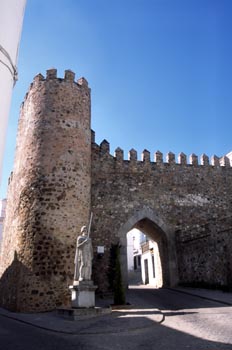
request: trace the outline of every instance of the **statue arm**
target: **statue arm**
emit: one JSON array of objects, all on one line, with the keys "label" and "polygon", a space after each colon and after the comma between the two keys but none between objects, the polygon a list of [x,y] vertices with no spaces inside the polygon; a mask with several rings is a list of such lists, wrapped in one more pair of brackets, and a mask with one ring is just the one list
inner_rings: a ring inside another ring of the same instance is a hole
[{"label": "statue arm", "polygon": [[86,239],[77,245],[77,249],[78,248],[83,245],[88,241],[88,238],[86,238]]}]

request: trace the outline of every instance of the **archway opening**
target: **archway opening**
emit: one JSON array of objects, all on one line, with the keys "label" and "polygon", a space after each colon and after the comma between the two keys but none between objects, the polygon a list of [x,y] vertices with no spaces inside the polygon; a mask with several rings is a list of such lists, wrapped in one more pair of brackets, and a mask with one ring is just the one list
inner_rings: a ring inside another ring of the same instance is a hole
[{"label": "archway opening", "polygon": [[134,228],[127,233],[127,256],[128,278],[128,286],[139,285],[148,285],[154,288],[161,288],[163,285],[163,280],[162,267],[158,243],[150,238],[150,237],[141,231],[136,228]]},{"label": "archway opening", "polygon": [[165,232],[156,224],[151,220],[147,218],[143,218],[134,224],[128,232],[126,241],[127,245],[126,251],[127,259],[127,277],[126,275],[127,285],[140,285],[138,284],[148,285],[154,288],[160,288],[164,286],[170,285],[169,271],[168,242]]}]

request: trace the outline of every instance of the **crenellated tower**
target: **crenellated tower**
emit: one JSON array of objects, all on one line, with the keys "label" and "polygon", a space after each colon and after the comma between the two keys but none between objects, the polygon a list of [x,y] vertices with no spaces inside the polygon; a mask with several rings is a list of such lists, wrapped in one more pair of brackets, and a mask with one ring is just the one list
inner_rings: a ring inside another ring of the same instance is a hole
[{"label": "crenellated tower", "polygon": [[83,78],[75,81],[75,73],[66,69],[64,79],[57,78],[56,69],[49,69],[45,78],[40,74],[35,77],[26,96],[21,108],[18,130],[16,151],[13,174],[11,178],[8,193],[8,204],[4,239],[2,245],[2,254],[1,269],[3,274],[1,280],[4,286],[4,291],[1,287],[1,295],[2,303],[9,308],[20,311],[40,311],[52,309],[61,304],[65,305],[69,301],[68,287],[73,277],[75,247],[77,234],[81,226],[88,222],[90,213],[91,171],[91,138],[90,91],[87,81]]},{"label": "crenellated tower", "polygon": [[160,261],[159,269],[164,286],[175,286],[178,282],[184,285],[205,286],[232,290],[232,164],[228,156],[210,158],[204,154],[198,159],[197,155],[191,154],[189,158],[183,152],[177,156],[170,151],[166,157],[158,150],[153,156],[148,150],[144,150],[139,161],[136,149],[129,150],[128,159],[124,159],[124,152],[120,147],[111,155],[109,142],[105,139],[98,146],[90,126],[90,92],[87,81],[83,78],[76,81],[72,71],[67,70],[63,79],[57,78],[56,69],[49,69],[45,78],[40,74],[34,78],[21,109],[18,130],[14,169],[9,181],[7,206],[0,260],[0,305],[15,311],[32,312],[50,310],[70,304],[69,286],[73,279],[76,238],[82,226],[87,224],[91,211],[93,215],[91,234],[94,249],[93,270],[93,279],[98,288],[97,292],[103,294],[110,291],[109,275],[111,260],[111,249],[114,244],[120,244],[121,263],[124,286],[128,284],[127,261],[127,233],[134,228],[139,229],[157,244]]}]

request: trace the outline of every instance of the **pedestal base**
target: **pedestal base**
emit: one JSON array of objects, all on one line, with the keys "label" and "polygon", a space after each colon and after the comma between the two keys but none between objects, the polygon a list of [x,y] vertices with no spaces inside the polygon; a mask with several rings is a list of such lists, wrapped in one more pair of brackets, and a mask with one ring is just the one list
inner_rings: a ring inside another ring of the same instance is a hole
[{"label": "pedestal base", "polygon": [[98,307],[94,307],[92,308],[58,308],[57,310],[57,314],[61,317],[73,321],[82,320],[95,317],[100,316],[111,314],[112,310],[111,307],[104,307],[106,308]]},{"label": "pedestal base", "polygon": [[93,285],[93,281],[79,281],[74,283],[74,285],[68,287],[71,291],[71,302],[72,308],[88,308],[95,307],[95,291],[97,288],[97,286]]}]

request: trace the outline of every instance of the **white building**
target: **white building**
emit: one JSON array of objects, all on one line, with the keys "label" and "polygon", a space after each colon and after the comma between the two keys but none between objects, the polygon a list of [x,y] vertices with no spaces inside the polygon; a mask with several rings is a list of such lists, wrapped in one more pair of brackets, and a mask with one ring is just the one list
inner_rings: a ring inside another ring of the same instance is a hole
[{"label": "white building", "polygon": [[159,252],[158,245],[157,243],[151,240],[147,236],[137,229],[134,229],[127,233],[127,251],[128,273],[128,278],[129,284],[148,284],[154,288],[158,288],[162,287],[163,283],[162,274],[162,269]]},{"label": "white building", "polygon": [[142,255],[141,244],[142,242],[146,236],[140,231],[137,229],[133,229],[127,233],[127,256],[128,272],[128,276],[129,284],[132,284],[137,283],[135,284],[141,283],[141,253]]},{"label": "white building", "polygon": [[5,216],[5,212],[7,200],[5,199],[1,200],[0,201],[0,241],[1,243],[2,235],[3,227],[3,223]]},{"label": "white building", "polygon": [[160,258],[158,244],[155,242],[149,239],[150,240],[147,240],[141,244],[142,253],[141,260],[141,270],[142,280],[143,284],[148,284],[154,287],[155,288],[161,288],[163,284],[162,271],[161,261]]},{"label": "white building", "polygon": [[232,167],[232,151],[227,154],[226,153],[226,157],[230,160],[230,164]]}]

